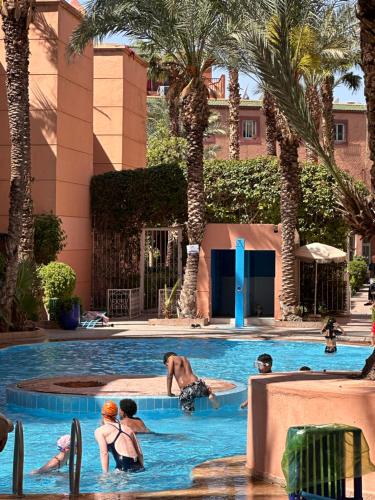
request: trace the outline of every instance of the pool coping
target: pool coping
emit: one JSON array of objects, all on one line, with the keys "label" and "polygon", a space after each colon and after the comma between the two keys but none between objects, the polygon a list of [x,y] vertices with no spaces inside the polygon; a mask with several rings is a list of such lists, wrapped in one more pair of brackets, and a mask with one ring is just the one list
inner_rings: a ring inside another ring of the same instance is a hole
[{"label": "pool coping", "polygon": [[[6,404],[15,405],[20,408],[31,410],[43,410],[61,414],[73,414],[76,416],[94,414],[100,413],[103,403],[110,398],[118,404],[120,400],[127,397],[133,399],[137,404],[139,412],[143,412],[159,410],[175,410],[180,408],[178,397],[171,397],[167,395],[139,395],[123,393],[100,395],[84,395],[45,393],[26,390],[18,387],[19,382],[5,386]],[[247,386],[241,382],[230,380],[224,380],[236,386],[231,389],[217,392],[216,395],[221,406],[229,406],[238,405],[247,398]],[[207,397],[195,399],[196,411],[203,411],[210,410],[211,406]],[[38,380],[36,378],[27,380]]]}]

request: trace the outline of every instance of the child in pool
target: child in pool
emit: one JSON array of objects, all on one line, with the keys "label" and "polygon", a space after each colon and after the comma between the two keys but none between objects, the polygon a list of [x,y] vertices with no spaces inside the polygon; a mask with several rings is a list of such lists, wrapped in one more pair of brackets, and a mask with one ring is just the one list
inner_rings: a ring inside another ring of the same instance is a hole
[{"label": "child in pool", "polygon": [[58,449],[59,453],[48,461],[47,463],[38,469],[32,471],[31,474],[40,474],[58,470],[62,467],[67,464],[69,458],[70,450],[70,435],[64,435],[58,439],[57,444]]}]

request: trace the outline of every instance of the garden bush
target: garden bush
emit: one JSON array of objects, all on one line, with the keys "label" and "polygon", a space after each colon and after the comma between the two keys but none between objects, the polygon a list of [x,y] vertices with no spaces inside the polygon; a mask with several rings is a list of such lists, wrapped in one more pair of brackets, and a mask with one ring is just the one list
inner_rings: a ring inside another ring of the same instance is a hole
[{"label": "garden bush", "polygon": [[154,226],[185,222],[187,217],[186,181],[183,169],[177,165],[160,165],[155,167],[107,173],[93,177],[91,181],[91,208],[93,227],[99,230],[109,230],[121,233],[125,233],[130,236],[137,234],[143,225]]},{"label": "garden bush", "polygon": [[68,299],[72,296],[76,283],[76,272],[68,265],[61,262],[50,262],[52,263],[38,267],[38,274],[44,293],[44,298],[47,303],[50,298]]},{"label": "garden bush", "polygon": [[42,214],[36,215],[34,225],[34,250],[35,262],[38,264],[48,264],[48,263],[56,260],[57,256],[63,249],[66,243],[66,235],[62,227],[62,222],[60,218],[50,212],[49,214]]},{"label": "garden bush", "polygon": [[357,292],[362,286],[366,279],[368,266],[366,261],[363,257],[357,256],[353,258],[353,260],[348,263],[348,267],[349,279],[351,290],[353,294]]},{"label": "garden bush", "polygon": [[[98,230],[108,230],[132,235],[137,234],[142,226],[166,226],[175,223],[184,224],[187,219],[186,192],[186,168],[180,165],[170,164],[134,170],[108,173],[93,177],[91,184],[91,207],[94,228]],[[252,159],[236,161],[228,160],[207,160],[204,165],[204,179],[206,198],[206,218],[208,222],[225,223],[261,223],[278,224],[280,220],[280,178],[277,159],[270,157],[260,157]],[[316,241],[345,249],[348,228],[337,207],[335,195],[335,182],[324,167],[320,165],[306,163],[301,166],[301,195],[298,219],[298,229],[302,245]]]}]

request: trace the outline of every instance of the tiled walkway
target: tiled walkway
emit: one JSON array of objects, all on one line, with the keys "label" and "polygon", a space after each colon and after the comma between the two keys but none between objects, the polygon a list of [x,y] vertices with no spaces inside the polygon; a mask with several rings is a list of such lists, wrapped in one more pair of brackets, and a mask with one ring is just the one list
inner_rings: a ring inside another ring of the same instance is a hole
[{"label": "tiled walkway", "polygon": [[[182,490],[174,490],[158,492],[132,493],[83,494],[78,497],[85,500],[125,500],[148,499],[199,499],[208,500],[221,499],[258,500],[284,500],[288,498],[284,490],[280,486],[267,484],[251,480],[246,472],[244,455],[206,462],[193,469],[193,483],[191,488]],[[27,495],[23,498],[32,500],[59,500],[66,499],[67,495]],[[10,496],[0,496],[3,500],[14,498]]]}]

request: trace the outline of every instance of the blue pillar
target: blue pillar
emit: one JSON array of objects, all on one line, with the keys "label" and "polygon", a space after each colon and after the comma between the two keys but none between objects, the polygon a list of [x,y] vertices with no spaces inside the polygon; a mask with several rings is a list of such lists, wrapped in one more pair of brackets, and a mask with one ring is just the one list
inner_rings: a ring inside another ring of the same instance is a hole
[{"label": "blue pillar", "polygon": [[244,292],[245,270],[245,239],[236,239],[236,251],[235,274],[235,328],[244,328]]}]

